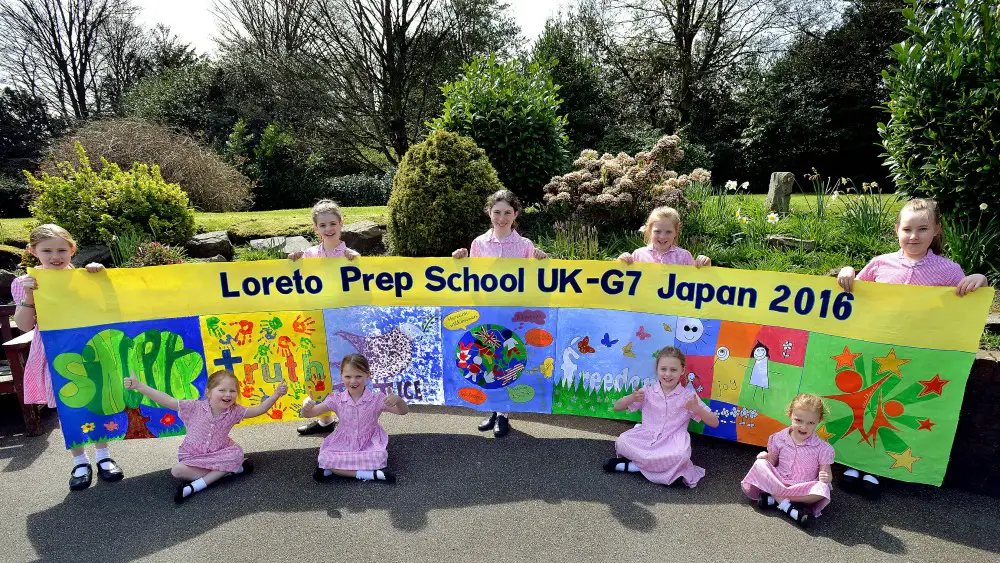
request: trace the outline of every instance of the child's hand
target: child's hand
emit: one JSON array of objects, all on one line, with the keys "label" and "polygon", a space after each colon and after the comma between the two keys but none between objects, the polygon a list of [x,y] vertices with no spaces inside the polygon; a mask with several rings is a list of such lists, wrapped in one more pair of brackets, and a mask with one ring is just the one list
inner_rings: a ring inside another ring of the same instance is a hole
[{"label": "child's hand", "polygon": [[761,451],[756,457],[756,459],[761,460],[766,460],[768,457],[768,452],[766,451]]},{"label": "child's hand", "polygon": [[641,403],[644,402],[645,392],[644,388],[640,388],[632,393],[630,403],[639,402]]},{"label": "child's hand", "polygon": [[123,379],[123,385],[126,390],[138,390],[141,384],[141,383],[135,376],[134,372],[130,372],[130,376]]},{"label": "child's hand", "polygon": [[694,262],[695,268],[700,268],[706,266],[711,266],[711,262],[710,258],[704,255],[698,255]]},{"label": "child's hand", "polygon": [[696,395],[692,395],[684,404],[684,407],[691,412],[695,412],[701,410],[703,404]]},{"label": "child's hand", "polygon": [[459,259],[468,257],[468,250],[464,248],[456,249],[452,254],[452,258]]},{"label": "child's hand", "polygon": [[96,263],[90,263],[85,266],[85,269],[90,273],[96,273],[104,270],[105,266],[102,264],[94,262]]},{"label": "child's hand", "polygon": [[626,252],[618,256],[617,260],[625,263],[629,265],[633,264],[634,260],[631,254]]},{"label": "child's hand", "polygon": [[281,382],[275,389],[273,395],[274,396],[279,398],[287,394],[288,388],[286,383],[283,378]]},{"label": "child's hand", "polygon": [[838,284],[846,291],[850,294],[853,290],[853,285],[856,275],[854,268],[846,265],[839,273],[837,279]]},{"label": "child's hand", "polygon": [[354,250],[348,249],[345,252],[345,256],[347,260],[351,261],[360,256],[360,254]]},{"label": "child's hand", "polygon": [[288,257],[289,260],[294,261],[301,259],[305,252],[301,251],[296,251],[294,252],[288,253],[287,257]]},{"label": "child's hand", "polygon": [[826,483],[828,484],[832,482],[832,476],[828,471],[821,470],[818,477],[820,482]]},{"label": "child's hand", "polygon": [[26,276],[22,283],[23,287],[27,293],[31,293],[38,288],[38,284],[36,279],[32,276]]},{"label": "child's hand", "polygon": [[537,248],[535,248],[533,253],[533,257],[536,259],[543,260],[548,258],[548,254],[543,251]]},{"label": "child's hand", "polygon": [[963,278],[956,287],[956,295],[963,296],[987,285],[988,282],[985,276],[981,274],[973,274]]},{"label": "child's hand", "polygon": [[402,400],[400,396],[389,393],[384,400],[384,406],[391,408],[396,408],[400,404]]}]

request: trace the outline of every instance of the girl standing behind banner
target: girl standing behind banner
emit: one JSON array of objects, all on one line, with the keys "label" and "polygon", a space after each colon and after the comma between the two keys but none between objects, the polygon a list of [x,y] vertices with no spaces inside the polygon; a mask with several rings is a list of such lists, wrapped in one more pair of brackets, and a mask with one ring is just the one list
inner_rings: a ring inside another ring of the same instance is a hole
[{"label": "girl standing behind banner", "polygon": [[[341,233],[343,226],[343,213],[337,204],[330,200],[325,199],[316,203],[312,209],[312,219],[315,233],[320,237],[320,244],[297,252],[289,253],[288,258],[293,261],[303,258],[329,258],[344,257],[351,260],[361,255],[348,247],[341,239]],[[328,433],[334,430],[336,423],[332,414],[327,414],[307,424],[298,427],[297,432],[301,435],[308,435],[320,433]]]},{"label": "girl standing behind banner", "polygon": [[686,358],[679,349],[671,346],[658,350],[655,362],[657,384],[649,385],[619,399],[614,404],[614,411],[642,410],[642,422],[621,435],[615,443],[617,457],[609,460],[604,466],[606,472],[641,472],[649,481],[670,486],[679,481],[692,489],[705,474],[705,470],[692,463],[688,422],[693,419],[714,428],[718,427],[720,419],[699,398],[692,388],[684,384]]},{"label": "girl standing behind banner", "polygon": [[[844,266],[838,276],[838,283],[845,291],[852,292],[855,279],[874,282],[928,286],[955,286],[957,295],[963,296],[987,285],[987,278],[980,273],[966,276],[959,265],[943,256],[942,219],[938,205],[934,200],[917,198],[909,201],[902,208],[896,222],[896,230],[900,251],[875,257],[858,274],[851,266]],[[857,469],[847,468],[842,477],[842,484],[845,490],[853,492],[858,490],[870,498],[876,498],[880,490],[880,482],[874,475],[861,474]]]},{"label": "girl standing behind banner", "polygon": [[[71,257],[76,253],[76,242],[66,230],[54,224],[44,224],[35,228],[29,235],[29,252],[41,262],[37,269],[72,270]],[[39,330],[35,330],[24,372],[24,404],[45,404],[52,408],[56,407],[53,385]],[[12,296],[17,306],[14,316],[15,325],[25,332],[37,327],[34,294],[39,288],[37,280],[30,275],[22,275],[14,280],[11,285]],[[69,483],[71,492],[89,488],[92,482],[93,471],[83,446],[70,449],[74,462]],[[103,481],[112,482],[121,480],[125,474],[110,456],[107,440],[96,442],[96,457],[99,476]],[[105,269],[99,262],[86,265],[87,272],[96,273]]]},{"label": "girl standing behind banner", "polygon": [[[515,221],[521,210],[521,204],[515,194],[509,190],[504,189],[496,192],[487,199],[485,210],[491,221],[491,229],[474,240],[469,250],[462,248],[453,251],[452,258],[459,259],[467,257],[524,258],[547,259],[547,254],[534,246],[530,240],[520,236],[514,228]],[[509,412],[493,412],[479,424],[478,428],[482,433],[493,429],[494,437],[504,437],[509,432]]]},{"label": "girl standing behind banner", "polygon": [[699,268],[712,265],[708,256],[700,255],[695,259],[690,252],[675,245],[681,229],[681,222],[679,214],[673,207],[663,206],[655,209],[651,212],[642,230],[644,238],[648,246],[635,250],[631,253],[623,253],[616,259],[630,265],[635,262],[641,262],[683,265],[693,265]]},{"label": "girl standing behind banner", "polygon": [[205,489],[220,479],[234,474],[250,474],[254,468],[252,462],[244,457],[244,450],[229,437],[230,429],[245,418],[252,418],[266,413],[280,397],[286,394],[287,386],[283,379],[271,395],[256,406],[248,408],[238,404],[239,382],[233,372],[226,370],[219,370],[210,375],[206,385],[205,396],[199,400],[179,400],[166,393],[152,388],[136,378],[134,373],[124,380],[125,389],[136,391],[164,407],[177,411],[186,428],[186,434],[178,450],[178,463],[170,470],[173,477],[185,482],[176,489],[175,502],[180,503],[186,498]]}]

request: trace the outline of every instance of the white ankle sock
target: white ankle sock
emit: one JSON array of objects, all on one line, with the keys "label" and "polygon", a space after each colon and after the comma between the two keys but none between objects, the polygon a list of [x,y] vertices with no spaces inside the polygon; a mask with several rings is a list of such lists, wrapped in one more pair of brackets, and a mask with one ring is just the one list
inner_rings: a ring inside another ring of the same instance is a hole
[{"label": "white ankle sock", "polygon": [[238,469],[231,473],[234,474],[239,474],[243,473],[244,469],[242,465],[238,468]]},{"label": "white ankle sock", "polygon": [[334,471],[330,469],[324,469],[323,471],[323,475],[326,477],[333,475]]},{"label": "white ankle sock", "polygon": [[788,513],[788,514],[792,519],[797,521],[799,517],[799,510],[796,508],[792,508],[786,512]]},{"label": "white ankle sock", "polygon": [[335,422],[333,420],[325,421],[321,419],[318,419],[317,422],[321,427],[326,427]]},{"label": "white ankle sock", "polygon": [[767,493],[766,497],[766,501],[768,506],[773,506],[777,503],[776,502],[773,496]]},{"label": "white ankle sock", "polygon": [[375,479],[374,471],[368,470],[360,470],[356,472],[356,477],[358,480],[369,481]]},{"label": "white ankle sock", "polygon": [[876,485],[880,484],[879,483],[878,479],[874,476],[869,474],[865,474],[863,478],[863,481],[867,481],[872,483]]},{"label": "white ankle sock", "polygon": [[777,504],[777,508],[782,511],[787,513],[791,507],[791,501],[787,499],[786,499]]},{"label": "white ankle sock", "polygon": [[113,465],[110,462],[110,455],[109,448],[104,447],[102,448],[97,448],[95,458],[97,460],[99,467],[105,470],[111,469]]},{"label": "white ankle sock", "polygon": [[640,470],[636,465],[635,463],[630,461],[628,464],[627,468],[627,472],[640,472]]},{"label": "white ankle sock", "polygon": [[207,485],[203,478],[200,478],[190,483],[184,487],[183,496],[186,497],[205,489]]},{"label": "white ankle sock", "polygon": [[[89,459],[86,453],[73,457],[74,466],[82,464],[89,464]],[[75,477],[79,477],[84,476],[87,472],[87,468],[81,468],[74,470],[72,475]]]},{"label": "white ankle sock", "polygon": [[845,477],[846,476],[851,477],[858,478],[860,475],[859,471],[855,469],[849,469],[844,472]]}]

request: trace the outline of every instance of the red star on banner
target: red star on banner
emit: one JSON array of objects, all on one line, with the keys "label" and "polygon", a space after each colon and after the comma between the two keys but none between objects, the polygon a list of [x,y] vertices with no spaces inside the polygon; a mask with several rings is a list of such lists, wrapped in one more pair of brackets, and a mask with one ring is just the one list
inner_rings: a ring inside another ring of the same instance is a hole
[{"label": "red star on banner", "polygon": [[854,363],[857,358],[863,354],[857,353],[852,354],[846,344],[844,350],[841,354],[835,356],[831,356],[831,359],[835,360],[837,364],[834,370],[838,370],[844,367],[854,369]]},{"label": "red star on banner", "polygon": [[929,419],[918,420],[920,426],[917,430],[925,430],[932,431],[932,426],[937,425]]},{"label": "red star on banner", "polygon": [[942,380],[938,373],[930,380],[917,380],[924,388],[917,396],[920,397],[933,393],[942,396],[943,386],[951,381],[949,380]]}]

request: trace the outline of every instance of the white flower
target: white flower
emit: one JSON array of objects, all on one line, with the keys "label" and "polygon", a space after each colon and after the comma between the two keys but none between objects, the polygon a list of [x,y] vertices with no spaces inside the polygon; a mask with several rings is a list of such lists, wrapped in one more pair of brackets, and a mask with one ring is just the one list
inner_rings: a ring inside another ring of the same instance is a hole
[{"label": "white flower", "polygon": [[830,199],[832,200],[836,200],[839,196],[839,191],[836,191],[836,190],[831,194]]},{"label": "white flower", "polygon": [[742,190],[746,190],[748,188],[749,182],[747,181],[745,181],[738,187]]},{"label": "white flower", "polygon": [[988,204],[986,203],[981,203],[979,207],[981,211],[987,211],[988,207]]},{"label": "white flower", "polygon": [[779,217],[777,213],[770,213],[767,217],[767,222],[770,224],[777,224],[779,221]]},{"label": "white flower", "polygon": [[732,191],[737,189],[737,183],[735,180],[731,180],[726,182],[725,187],[728,190]]},{"label": "white flower", "polygon": [[878,187],[878,183],[876,182],[871,182],[870,186],[871,186],[872,189],[877,189]]},{"label": "white flower", "polygon": [[843,176],[840,180],[840,182],[842,185],[846,185],[848,182],[846,178],[844,177]]}]

